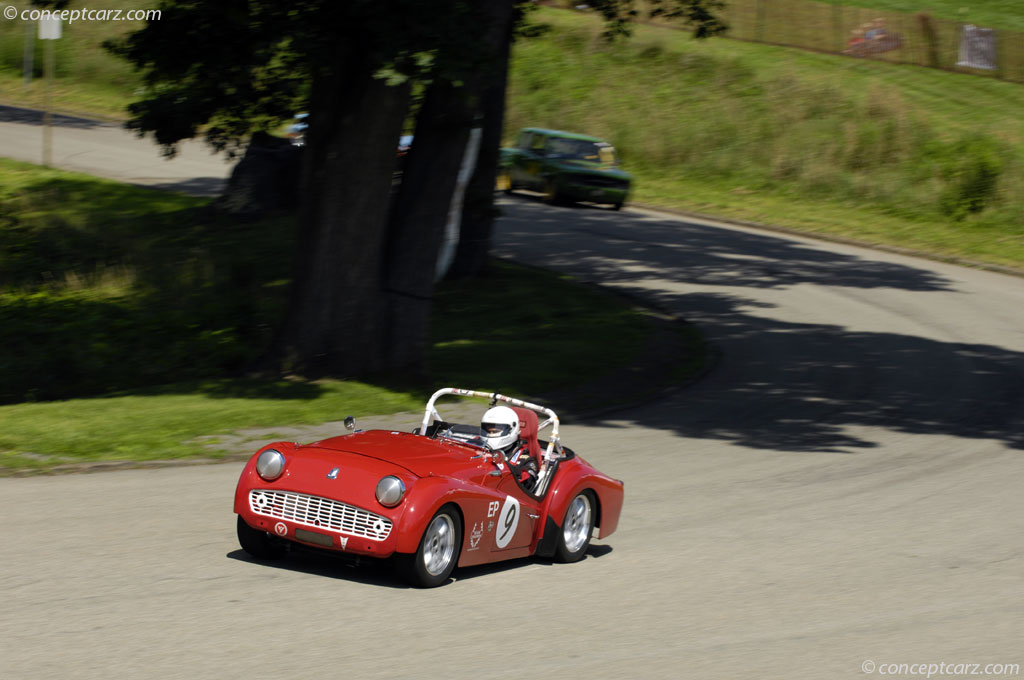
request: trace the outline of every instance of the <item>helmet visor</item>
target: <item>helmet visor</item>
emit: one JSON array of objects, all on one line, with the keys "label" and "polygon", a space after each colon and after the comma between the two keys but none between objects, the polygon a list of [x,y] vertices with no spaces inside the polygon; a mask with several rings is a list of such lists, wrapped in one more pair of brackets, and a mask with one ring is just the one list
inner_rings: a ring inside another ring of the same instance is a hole
[{"label": "helmet visor", "polygon": [[486,422],[481,425],[485,437],[491,438],[498,437],[502,437],[508,435],[512,430],[512,425],[496,423],[486,423]]}]

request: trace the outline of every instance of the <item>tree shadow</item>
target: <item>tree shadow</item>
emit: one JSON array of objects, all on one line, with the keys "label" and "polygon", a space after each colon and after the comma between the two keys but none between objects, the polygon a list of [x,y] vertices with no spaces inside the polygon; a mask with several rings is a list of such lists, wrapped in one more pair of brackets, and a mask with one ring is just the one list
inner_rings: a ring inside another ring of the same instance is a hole
[{"label": "tree shadow", "polygon": [[[44,112],[36,110],[4,105],[0,105],[0,123],[14,123],[43,126],[44,122]],[[111,127],[110,123],[75,116],[60,114],[52,114],[51,121],[54,126],[81,129],[90,129],[98,127]]]},{"label": "tree shadow", "polygon": [[[553,245],[545,259],[546,266],[584,262],[600,280],[613,275],[617,285],[654,277],[674,283],[772,288],[804,283],[859,288],[893,288],[915,291],[949,290],[950,281],[930,271],[842,254],[779,236],[731,230],[632,213],[595,210],[575,211],[567,221],[565,213],[542,206],[524,196],[502,201],[503,214],[500,232],[502,244],[515,249],[535,250],[538,234]],[[573,242],[572,249],[560,249],[558,245]]]},{"label": "tree shadow", "polygon": [[[6,402],[103,394],[171,382],[169,389],[210,376],[237,376],[267,346],[284,304],[291,261],[280,253],[290,252],[294,237],[293,222],[281,217],[240,222],[215,213],[200,199],[121,184],[60,176],[34,182],[0,203],[0,284],[5,288],[0,316],[0,401]],[[305,398],[319,389],[312,385],[211,381],[200,386],[212,396],[269,396],[273,398]]]},{"label": "tree shadow", "polygon": [[183,180],[167,182],[140,184],[146,188],[183,193],[193,196],[213,198],[220,196],[227,184],[227,179],[219,177],[198,177]]},{"label": "tree shadow", "polygon": [[506,201],[498,239],[501,248],[514,256],[626,290],[681,315],[697,325],[722,352],[721,362],[709,376],[680,395],[622,414],[622,419],[637,425],[671,431],[689,438],[718,440],[749,448],[817,452],[852,452],[879,446],[864,429],[879,428],[906,434],[946,435],[966,439],[994,439],[1014,449],[1024,449],[1024,354],[988,344],[948,342],[896,332],[854,330],[840,325],[792,321],[778,317],[770,291],[805,284],[861,290],[892,289],[921,293],[955,290],[953,282],[935,273],[915,267],[834,252],[778,236],[723,229],[644,216],[585,213],[565,225],[556,216],[522,202]]}]

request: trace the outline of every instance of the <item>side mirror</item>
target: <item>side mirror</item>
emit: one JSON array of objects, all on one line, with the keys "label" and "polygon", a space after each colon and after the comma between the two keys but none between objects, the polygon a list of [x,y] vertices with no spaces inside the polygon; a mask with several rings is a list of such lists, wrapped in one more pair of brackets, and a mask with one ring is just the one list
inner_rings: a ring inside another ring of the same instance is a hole
[{"label": "side mirror", "polygon": [[355,421],[353,416],[349,415],[344,420],[344,424],[345,428],[351,431],[354,431],[356,426]]}]

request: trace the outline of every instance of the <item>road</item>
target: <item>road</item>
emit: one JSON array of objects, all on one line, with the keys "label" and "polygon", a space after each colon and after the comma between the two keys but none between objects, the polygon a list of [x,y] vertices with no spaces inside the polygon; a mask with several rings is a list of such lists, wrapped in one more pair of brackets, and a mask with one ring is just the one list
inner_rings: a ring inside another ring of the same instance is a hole
[{"label": "road", "polygon": [[[213,154],[207,146],[197,141],[182,142],[174,159],[163,157],[157,144],[148,139],[139,139],[120,125],[64,115],[54,115],[52,129],[52,165],[58,168],[92,174],[149,187],[180,191],[203,196],[214,196],[220,193],[232,167],[223,156]],[[39,111],[0,105],[0,156],[38,164],[43,163],[43,115]]]},{"label": "road", "polygon": [[[643,296],[699,324],[722,353],[719,363],[705,379],[666,398],[594,421],[564,423],[563,440],[599,468],[626,481],[626,502],[618,533],[594,545],[579,565],[528,560],[457,572],[454,583],[431,591],[408,590],[385,569],[353,568],[311,555],[268,566],[248,559],[236,546],[230,507],[239,464],[0,480],[4,554],[0,564],[0,652],[4,678],[249,678],[253,677],[506,678],[515,675],[588,678],[853,678],[896,673],[893,664],[1023,664],[1024,541],[1024,279],[901,256],[635,210],[552,208],[522,196],[503,200],[496,252]],[[214,177],[213,165],[196,174]]]}]

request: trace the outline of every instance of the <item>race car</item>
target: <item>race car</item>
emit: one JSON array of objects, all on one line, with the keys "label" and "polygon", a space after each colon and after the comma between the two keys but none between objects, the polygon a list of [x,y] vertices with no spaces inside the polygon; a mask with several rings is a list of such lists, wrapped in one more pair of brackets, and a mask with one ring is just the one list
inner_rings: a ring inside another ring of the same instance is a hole
[{"label": "race car", "polygon": [[[351,416],[344,423],[351,433],[304,445],[276,441],[253,454],[240,475],[234,498],[238,540],[244,551],[259,559],[280,559],[296,544],[354,555],[395,560],[400,573],[415,587],[434,587],[449,582],[453,569],[536,555],[570,563],[584,558],[593,534],[604,539],[616,530],[623,502],[623,482],[602,474],[559,440],[559,418],[551,409],[505,395],[454,388],[442,388],[428,399],[421,425],[411,432],[357,429]],[[435,404],[444,395],[490,400],[480,425],[449,423],[442,418]],[[548,441],[538,439],[539,431],[551,427]]]},{"label": "race car", "polygon": [[520,188],[542,192],[546,201],[551,204],[579,201],[610,204],[614,210],[620,210],[630,194],[633,176],[619,167],[615,151],[611,144],[599,138],[565,131],[536,128],[526,128],[520,131],[514,147],[501,148],[496,188],[509,193]]}]

